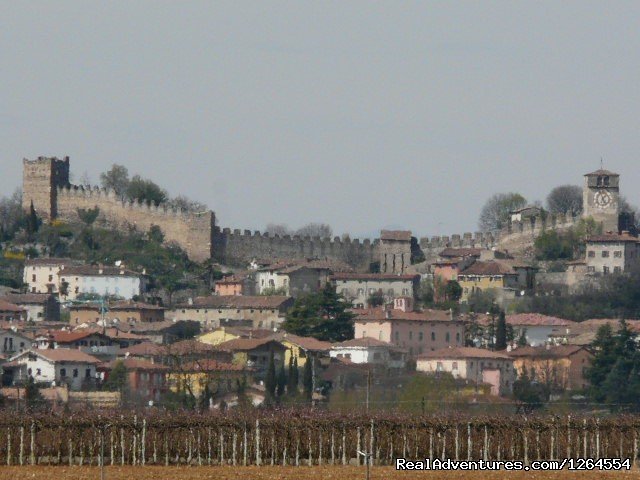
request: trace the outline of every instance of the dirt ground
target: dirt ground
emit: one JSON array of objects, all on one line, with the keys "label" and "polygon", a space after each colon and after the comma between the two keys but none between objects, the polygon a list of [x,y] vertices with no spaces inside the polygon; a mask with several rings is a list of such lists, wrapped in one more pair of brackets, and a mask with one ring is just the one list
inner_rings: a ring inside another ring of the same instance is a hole
[{"label": "dirt ground", "polygon": [[[159,480],[163,479],[180,480],[202,480],[206,479],[225,480],[305,480],[340,480],[365,479],[366,472],[364,467],[250,467],[171,467],[140,466],[136,467],[105,467],[104,480]],[[504,472],[435,472],[431,471],[407,472],[398,472],[388,467],[372,467],[370,479],[375,480],[399,479],[406,480],[434,480],[439,479],[464,480],[543,480],[560,478],[564,480],[629,479],[640,479],[640,470],[618,472]],[[96,467],[6,467],[0,467],[0,479],[69,480],[77,480],[100,479],[100,469]]]}]

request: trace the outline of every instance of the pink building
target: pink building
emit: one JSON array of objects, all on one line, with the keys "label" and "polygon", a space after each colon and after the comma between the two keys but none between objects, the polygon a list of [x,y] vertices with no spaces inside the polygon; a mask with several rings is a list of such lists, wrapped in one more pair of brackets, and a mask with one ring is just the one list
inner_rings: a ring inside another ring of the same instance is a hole
[{"label": "pink building", "polygon": [[383,307],[372,309],[353,310],[358,315],[355,319],[355,338],[361,338],[370,337],[379,340],[389,342],[408,351],[410,356],[416,356],[427,352],[449,347],[464,345],[464,321],[454,318],[450,311],[436,310],[412,311],[412,302],[410,298],[402,297],[394,299],[394,309]]}]

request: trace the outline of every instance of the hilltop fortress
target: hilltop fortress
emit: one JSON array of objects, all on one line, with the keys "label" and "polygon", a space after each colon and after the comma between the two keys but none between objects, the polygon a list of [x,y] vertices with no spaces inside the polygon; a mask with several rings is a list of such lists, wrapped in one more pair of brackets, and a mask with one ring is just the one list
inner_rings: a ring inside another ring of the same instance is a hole
[{"label": "hilltop fortress", "polygon": [[[46,221],[57,219],[67,222],[79,222],[78,209],[100,208],[97,223],[117,229],[134,228],[145,232],[155,225],[161,229],[167,242],[175,242],[183,248],[192,260],[200,262],[211,259],[227,265],[245,265],[254,258],[266,259],[285,258],[325,258],[345,262],[360,270],[368,270],[372,263],[379,262],[382,273],[403,273],[411,263],[411,231],[382,231],[379,239],[369,240],[271,235],[257,231],[219,228],[213,211],[192,212],[169,209],[164,204],[159,206],[130,202],[109,191],[96,187],[73,186],[69,180],[70,165],[69,158],[41,157],[34,160],[23,159],[23,209],[28,210],[32,202],[38,215]],[[497,235],[479,232],[460,235],[425,237],[419,239],[418,244],[427,259],[433,258],[445,247],[508,248],[513,251],[525,250],[542,231],[549,228],[561,230],[573,226],[579,218],[574,216],[537,214],[517,216]],[[584,214],[593,217],[607,229],[618,228],[618,175],[604,170],[585,175],[584,198]]]}]

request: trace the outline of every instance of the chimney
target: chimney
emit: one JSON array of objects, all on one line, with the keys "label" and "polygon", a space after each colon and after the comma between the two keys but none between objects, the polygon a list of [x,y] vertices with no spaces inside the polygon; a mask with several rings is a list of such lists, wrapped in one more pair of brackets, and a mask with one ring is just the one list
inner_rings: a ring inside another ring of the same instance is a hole
[{"label": "chimney", "polygon": [[193,298],[189,297],[191,298],[188,298],[188,305],[193,305]]}]

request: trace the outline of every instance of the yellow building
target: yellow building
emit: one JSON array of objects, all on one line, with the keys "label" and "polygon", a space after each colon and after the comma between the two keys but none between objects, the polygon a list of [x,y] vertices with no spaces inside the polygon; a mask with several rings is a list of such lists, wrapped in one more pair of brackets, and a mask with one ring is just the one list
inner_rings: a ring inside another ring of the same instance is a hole
[{"label": "yellow building", "polygon": [[461,303],[468,302],[470,296],[474,293],[490,290],[496,290],[497,298],[502,298],[515,295],[519,287],[519,276],[512,266],[500,261],[477,261],[458,274],[458,282],[462,289]]},{"label": "yellow building", "polygon": [[218,345],[224,342],[241,338],[264,338],[273,334],[272,330],[264,329],[257,329],[238,327],[221,327],[203,334],[198,337],[198,341],[212,345]]},{"label": "yellow building", "polygon": [[219,362],[212,359],[202,359],[185,364],[173,369],[167,378],[170,389],[175,392],[186,392],[191,394],[198,399],[207,384],[212,395],[216,395],[225,394],[236,389],[237,385],[237,380],[242,380],[249,372],[241,365]]},{"label": "yellow building", "polygon": [[297,358],[298,367],[303,367],[309,357],[317,358],[324,357],[329,358],[329,352],[331,348],[331,343],[318,340],[312,337],[304,337],[286,333],[281,333],[275,336],[286,348],[284,362],[288,366],[291,358]]}]

